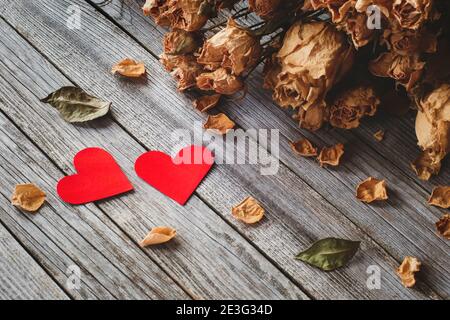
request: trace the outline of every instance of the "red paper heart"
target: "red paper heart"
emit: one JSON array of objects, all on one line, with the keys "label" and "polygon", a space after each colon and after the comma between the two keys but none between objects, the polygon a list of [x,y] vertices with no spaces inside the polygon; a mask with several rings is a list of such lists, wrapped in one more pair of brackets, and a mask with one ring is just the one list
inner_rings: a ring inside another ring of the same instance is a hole
[{"label": "red paper heart", "polygon": [[179,204],[184,205],[211,168],[214,161],[214,157],[211,152],[205,147],[192,145],[181,150],[173,160],[169,155],[159,151],[149,151],[138,158],[135,164],[135,169],[138,176],[162,193],[179,203]]},{"label": "red paper heart", "polygon": [[74,159],[74,166],[78,173],[74,175],[65,177],[58,181],[57,192],[63,201],[73,204],[83,204],[107,198],[133,190],[133,187],[112,156],[104,150],[99,148],[87,148],[77,153]]}]

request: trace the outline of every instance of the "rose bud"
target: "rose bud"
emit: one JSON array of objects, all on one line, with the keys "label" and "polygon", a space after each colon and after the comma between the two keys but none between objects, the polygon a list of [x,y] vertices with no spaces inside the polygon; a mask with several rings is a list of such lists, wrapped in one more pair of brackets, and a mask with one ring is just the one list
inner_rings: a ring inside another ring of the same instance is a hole
[{"label": "rose bud", "polygon": [[152,17],[158,25],[164,26],[168,26],[174,29],[181,29],[187,31],[196,31],[202,28],[209,18],[214,9],[213,4],[208,0],[147,0],[143,7],[144,14]]},{"label": "rose bud", "polygon": [[363,116],[373,116],[376,112],[380,102],[371,86],[360,86],[343,92],[337,97],[336,97],[331,105],[329,112],[329,121],[332,126],[345,129],[350,129],[358,127]]},{"label": "rose bud", "polygon": [[178,83],[178,91],[184,91],[195,86],[196,86],[196,79],[198,75],[200,75],[203,70],[201,66],[196,62],[196,58],[191,55],[173,55],[161,54],[160,60],[163,65],[167,71],[170,71]]},{"label": "rose bud", "polygon": [[199,47],[199,43],[197,35],[193,33],[182,30],[175,30],[165,34],[163,41],[164,49],[164,53],[174,55],[194,53]]},{"label": "rose bud", "polygon": [[417,30],[422,26],[425,21],[431,18],[431,15],[433,0],[394,0],[392,11],[393,16],[395,17],[402,28]]},{"label": "rose bud", "polygon": [[201,54],[198,58],[198,63],[202,64],[208,70],[215,70],[221,67],[226,69],[229,73],[238,76],[247,71],[252,69],[259,60],[261,55],[261,47],[258,39],[248,30],[240,26],[231,18],[226,27],[207,40],[204,44],[202,49]]},{"label": "rose bud", "polygon": [[249,3],[249,10],[254,12],[260,17],[263,19],[269,19],[274,16],[274,15],[282,2],[282,0],[249,0],[248,5]]},{"label": "rose bud", "polygon": [[213,72],[209,72],[200,74],[196,80],[198,88],[202,90],[209,91],[214,91],[219,94],[232,95],[243,89],[244,86],[241,80],[235,76],[228,73],[226,69],[220,68]]},{"label": "rose bud", "polygon": [[302,108],[304,112],[313,107],[309,115],[299,114],[301,118],[315,119],[315,127],[321,122],[317,119],[324,114],[325,96],[331,88],[352,66],[354,57],[354,50],[347,40],[345,34],[337,31],[334,26],[323,22],[313,22],[303,24],[297,21],[288,31],[283,41],[283,45],[276,56],[277,64],[272,61],[270,70],[266,70],[266,87],[272,87],[274,101],[282,107]]},{"label": "rose bud", "polygon": [[439,172],[441,161],[450,151],[450,84],[443,84],[417,103],[419,109],[416,120],[416,133],[419,145],[424,152],[416,161],[413,165],[416,171],[422,179],[428,180],[431,174],[436,174]]}]

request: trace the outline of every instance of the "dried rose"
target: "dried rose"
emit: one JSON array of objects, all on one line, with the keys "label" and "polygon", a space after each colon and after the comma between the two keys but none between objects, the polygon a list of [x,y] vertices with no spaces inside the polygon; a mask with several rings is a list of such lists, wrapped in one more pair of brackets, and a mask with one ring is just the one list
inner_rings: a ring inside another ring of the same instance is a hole
[{"label": "dried rose", "polygon": [[241,80],[237,77],[228,73],[224,68],[220,68],[212,72],[202,73],[196,78],[197,87],[202,90],[208,91],[212,90],[219,94],[232,95],[243,89],[244,85]]},{"label": "dried rose", "polygon": [[376,33],[374,29],[369,29],[367,26],[367,21],[368,17],[364,14],[360,13],[352,13],[339,24],[340,28],[344,30],[348,34],[350,35],[353,43],[356,48],[362,47],[368,44],[374,37]]},{"label": "dried rose", "polygon": [[203,96],[195,100],[194,100],[193,104],[195,108],[201,112],[205,112],[210,109],[215,107],[218,103],[220,99],[221,95],[219,94],[215,94],[213,95],[209,95]]},{"label": "dried rose", "polygon": [[235,123],[224,114],[222,113],[218,113],[220,114],[208,116],[207,121],[204,123],[203,128],[208,130],[212,130],[222,135],[226,134],[227,132],[235,127]]},{"label": "dried rose", "polygon": [[[276,56],[279,66],[275,64],[271,67],[280,70],[275,80],[273,73],[267,72],[273,77],[271,81],[266,80],[266,84],[273,84],[273,100],[282,107],[302,108],[306,110],[312,107],[317,107],[314,117],[322,112],[325,105],[324,99],[326,94],[335,83],[351,68],[354,55],[353,47],[349,45],[344,34],[337,31],[332,25],[322,22],[301,23],[297,21],[288,31],[283,41],[283,46]],[[306,118],[306,115],[299,118]]]},{"label": "dried rose", "polygon": [[311,131],[315,131],[321,128],[323,124],[327,118],[327,109],[325,104],[318,105],[314,105],[310,106],[307,110],[300,108],[297,115],[293,116],[299,123],[300,127]]},{"label": "dried rose", "polygon": [[238,76],[253,68],[260,58],[261,54],[261,47],[259,41],[249,30],[239,26],[233,19],[230,19],[226,27],[207,40],[204,44],[202,49],[201,54],[198,58],[198,62],[203,65],[208,70],[215,70],[221,67],[225,69],[232,74]]},{"label": "dried rose", "polygon": [[361,201],[366,203],[370,203],[374,201],[384,200],[388,199],[385,180],[379,180],[372,177],[369,178],[360,183],[357,187],[356,194],[357,199]]},{"label": "dried rose", "polygon": [[319,9],[326,8],[331,12],[332,22],[337,23],[341,22],[346,15],[350,10],[354,8],[356,0],[310,0],[311,7],[315,10]]},{"label": "dried rose", "polygon": [[306,157],[312,157],[317,156],[317,148],[314,147],[310,141],[304,138],[299,140],[295,142],[289,142],[292,149],[295,153],[301,156]]},{"label": "dried rose", "polygon": [[176,230],[170,227],[155,227],[151,229],[151,230],[145,238],[140,242],[140,246],[143,247],[153,245],[161,244],[169,241],[176,236]]},{"label": "dried rose", "polygon": [[162,54],[160,58],[161,63],[162,63],[167,71],[171,71],[171,73],[178,82],[178,90],[183,91],[196,86],[196,79],[201,73],[203,71],[201,66],[197,62],[195,57],[191,55],[170,55]]},{"label": "dried rose", "polygon": [[418,170],[426,172],[422,176],[427,179],[431,174],[435,174],[439,172],[441,160],[450,152],[450,84],[443,84],[422,99],[418,104],[419,109],[416,120],[416,135],[418,140],[418,144],[424,152],[420,158],[414,164]]},{"label": "dried rose", "polygon": [[135,60],[129,58],[125,58],[112,67],[112,71],[113,75],[117,73],[123,76],[128,77],[135,78],[143,76],[146,72],[145,66],[144,63],[140,62],[136,62]]},{"label": "dried rose", "polygon": [[207,0],[147,0],[143,7],[144,14],[153,18],[158,25],[165,26],[169,26],[174,29],[181,29],[187,31],[195,31],[200,29],[207,21],[213,9],[212,4]]},{"label": "dried rose", "polygon": [[373,137],[379,142],[383,141],[385,133],[383,130],[378,130],[377,132],[373,134]]},{"label": "dried rose", "polygon": [[429,204],[436,206],[441,207],[445,209],[450,208],[450,186],[437,186],[439,187],[435,187],[432,191],[432,193],[428,201]]},{"label": "dried rose", "polygon": [[446,214],[437,222],[436,223],[436,228],[439,234],[441,235],[448,240],[450,240],[450,214]]},{"label": "dried rose", "polygon": [[11,201],[14,206],[17,206],[26,211],[31,212],[35,212],[40,209],[40,208],[44,203],[46,199],[46,195],[43,191],[33,184],[17,184],[15,188]]},{"label": "dried rose", "polygon": [[257,200],[252,197],[246,197],[241,203],[236,206],[232,208],[232,215],[236,218],[244,222],[249,224],[253,224],[260,221],[263,217],[265,212],[264,208],[259,204]]},{"label": "dried rose", "polygon": [[433,0],[394,0],[392,11],[393,16],[395,17],[402,28],[408,29],[412,29],[416,30],[420,28],[426,20],[430,19],[431,15]]},{"label": "dried rose", "polygon": [[331,147],[324,147],[321,151],[318,157],[318,160],[321,166],[328,165],[334,166],[338,166],[340,162],[340,160],[344,153],[344,144],[340,143],[336,145]]},{"label": "dried rose", "polygon": [[329,121],[332,126],[345,129],[350,129],[358,127],[363,116],[373,116],[376,112],[380,102],[375,93],[372,87],[366,86],[360,86],[346,91],[345,91],[336,97],[331,105],[329,113]]},{"label": "dried rose", "polygon": [[198,36],[193,33],[182,30],[175,30],[165,34],[163,41],[164,49],[165,54],[175,55],[186,54],[194,53],[199,47],[199,43]]},{"label": "dried rose", "polygon": [[412,55],[420,52],[429,53],[433,53],[437,51],[437,35],[425,28],[423,28],[419,31],[402,29],[395,26],[393,29],[386,29],[381,36],[381,43],[385,44],[389,50],[401,55]]},{"label": "dried rose", "polygon": [[393,1],[394,0],[357,0],[355,5],[355,9],[359,12],[362,13],[366,13],[369,6],[376,6],[385,17],[390,17],[390,13],[392,9]]},{"label": "dried rose", "polygon": [[405,287],[409,288],[414,286],[416,282],[415,275],[416,272],[420,271],[421,263],[417,258],[408,256],[406,257],[405,257],[402,263],[396,271]]},{"label": "dried rose", "polygon": [[269,19],[273,17],[277,10],[279,8],[283,1],[281,0],[249,0],[248,2],[249,8],[249,10],[254,12],[259,16],[264,19]]}]

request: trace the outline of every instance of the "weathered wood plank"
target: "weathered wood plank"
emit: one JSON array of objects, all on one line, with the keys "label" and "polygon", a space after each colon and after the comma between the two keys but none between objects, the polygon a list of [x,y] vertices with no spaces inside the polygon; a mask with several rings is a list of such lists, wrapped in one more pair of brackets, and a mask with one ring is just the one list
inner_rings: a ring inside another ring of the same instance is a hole
[{"label": "weathered wood plank", "polygon": [[[416,153],[413,127],[411,118],[399,119],[386,117],[377,120],[388,129],[387,139],[380,145],[371,137],[377,127],[364,125],[356,131],[323,130],[313,134],[298,129],[297,124],[287,114],[272,103],[268,93],[260,90],[261,77],[257,74],[250,78],[250,93],[245,100],[233,105],[228,104],[218,109],[227,113],[243,128],[281,128],[281,142],[280,159],[299,176],[377,241],[400,259],[408,252],[416,253],[427,261],[433,261],[432,274],[427,275],[434,280],[444,296],[448,296],[450,289],[446,283],[438,284],[442,275],[448,268],[448,243],[435,236],[434,223],[441,214],[440,210],[427,205],[426,200],[432,187],[430,183],[420,182],[409,169],[409,163]],[[117,0],[104,5],[99,8],[139,40],[142,44],[157,56],[161,50],[160,29],[153,26],[150,19],[142,16],[140,6],[136,1],[124,2]],[[319,145],[327,145],[338,142],[346,142],[347,152],[343,165],[337,170],[319,169],[316,163],[306,159],[297,159],[291,151],[287,141],[298,139],[301,135],[306,136]],[[368,206],[356,201],[354,194],[356,185],[370,175],[387,179],[391,193],[391,198],[386,205],[379,206]],[[448,184],[450,172],[445,165],[439,177],[432,179],[433,183]],[[437,249],[430,252],[427,248],[431,246]]]},{"label": "weathered wood plank", "polygon": [[[151,257],[196,298],[276,298],[296,299],[307,298],[296,286],[200,200],[196,197],[192,198],[186,207],[180,207],[157,192],[136,177],[133,167],[134,160],[146,150],[109,118],[105,118],[87,125],[72,125],[63,122],[52,108],[39,102],[39,98],[62,85],[70,85],[69,81],[39,55],[11,29],[2,22],[2,28],[7,28],[8,32],[0,36],[3,48],[0,52],[2,67],[0,71],[0,91],[1,109],[12,119],[66,172],[73,172],[71,158],[79,150],[87,146],[102,146],[111,153],[122,167],[136,188],[135,192],[112,200],[99,203],[99,207],[137,243],[153,225],[170,225],[176,228],[179,234],[176,240],[162,247],[146,249],[147,254]],[[117,243],[106,234],[103,240],[111,242],[112,250]],[[137,273],[132,276],[138,283],[143,280]],[[56,197],[51,201],[52,205],[62,205]],[[94,212],[99,211],[92,205],[88,205],[89,210]],[[85,210],[85,206],[78,206],[70,210]],[[85,220],[91,213],[80,214]],[[62,173],[52,173],[53,177],[58,178]],[[112,265],[119,265],[119,261],[112,261]]]},{"label": "weathered wood plank", "polygon": [[[223,217],[232,223],[292,276],[317,297],[352,298],[378,298],[423,297],[422,293],[431,294],[425,287],[422,291],[412,291],[402,288],[393,271],[398,262],[390,257],[331,206],[318,194],[283,166],[277,176],[260,177],[258,173],[259,168],[246,166],[217,166],[198,190],[201,198],[208,198],[221,213]],[[82,22],[86,27],[82,31],[64,29],[65,9],[69,2],[28,1],[14,4],[4,11],[3,16],[76,82],[94,93],[111,99],[115,103],[114,117],[148,147],[169,151],[167,138],[174,129],[191,127],[193,122],[201,118],[183,106],[189,103],[166,88],[169,77],[146,51],[134,44],[120,30],[112,28],[110,23],[82,3],[78,3],[82,9]],[[332,273],[324,273],[293,260],[291,256],[317,238],[331,235],[364,240],[363,249],[352,265]],[[261,199],[268,210],[267,220],[257,228],[244,227],[229,216],[230,207],[247,194],[251,194]],[[139,86],[115,79],[109,73],[110,66],[125,55],[145,61],[151,71],[151,76],[146,86]],[[21,125],[33,139],[43,145],[58,163],[68,163],[65,154],[55,154],[52,145],[48,146],[47,139],[54,145],[59,138],[53,131],[39,132],[39,128],[30,127],[24,120]],[[366,287],[366,267],[378,263],[383,273],[383,290],[370,291]],[[22,117],[8,107],[7,113],[16,121]],[[120,206],[120,202],[105,203],[110,211]],[[95,74],[95,78],[85,76]],[[296,195],[289,199],[288,194]],[[162,196],[160,202],[165,203]],[[57,126],[60,121],[54,121]]]},{"label": "weathered wood plank", "polygon": [[[23,248],[13,237],[4,226],[0,222],[0,300],[40,300],[42,299],[65,300],[70,298]],[[3,216],[3,208],[0,207],[0,217]]]}]

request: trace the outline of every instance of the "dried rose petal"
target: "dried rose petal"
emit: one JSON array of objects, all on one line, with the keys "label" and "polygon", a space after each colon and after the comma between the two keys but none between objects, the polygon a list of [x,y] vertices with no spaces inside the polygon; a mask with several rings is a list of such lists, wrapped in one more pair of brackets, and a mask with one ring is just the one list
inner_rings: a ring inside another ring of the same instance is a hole
[{"label": "dried rose petal", "polygon": [[357,199],[363,202],[370,203],[374,201],[383,200],[387,200],[388,198],[386,187],[386,183],[385,180],[378,180],[372,177],[365,180],[357,186],[356,195]]},{"label": "dried rose petal", "polygon": [[420,271],[421,263],[417,258],[408,256],[405,258],[402,263],[396,271],[405,287],[409,288],[414,286],[416,282],[415,275],[416,272]]},{"label": "dried rose petal", "polygon": [[259,16],[264,19],[268,19],[272,17],[283,2],[282,0],[250,0],[248,1],[249,5],[249,10],[254,12]]},{"label": "dried rose petal", "polygon": [[436,221],[436,226],[438,233],[448,240],[450,240],[450,216],[449,214],[445,214],[437,223]]},{"label": "dried rose petal", "polygon": [[244,85],[241,80],[237,77],[228,73],[224,68],[219,68],[213,72],[205,73],[201,73],[196,79],[196,83],[198,88],[202,90],[208,91],[212,90],[219,94],[232,95],[243,89]]},{"label": "dried rose petal", "polygon": [[173,55],[161,54],[160,60],[163,65],[167,71],[171,71],[172,76],[177,80],[178,84],[178,91],[184,91],[195,86],[196,86],[196,79],[198,75],[200,75],[203,70],[201,66],[197,63],[196,58],[192,55]]},{"label": "dried rose petal", "polygon": [[195,100],[194,100],[193,104],[195,108],[201,112],[205,112],[210,109],[215,107],[218,103],[220,99],[221,95],[219,94],[215,94],[213,95],[209,95],[203,96]]},{"label": "dried rose petal", "polygon": [[46,199],[46,195],[43,191],[33,184],[17,184],[15,188],[11,201],[14,206],[17,206],[26,211],[31,212],[36,212],[42,206]]},{"label": "dried rose petal", "polygon": [[315,148],[309,140],[305,139],[301,139],[296,142],[289,142],[292,149],[295,153],[301,156],[306,157],[310,157],[317,156],[317,148]]},{"label": "dried rose petal", "polygon": [[440,207],[446,209],[450,208],[450,186],[439,186],[434,188],[430,197],[428,201],[429,204]]},{"label": "dried rose petal", "polygon": [[164,226],[162,227],[154,227],[148,234],[140,243],[140,246],[143,247],[152,245],[161,244],[169,241],[176,236],[176,230],[170,227],[166,227]]},{"label": "dried rose petal", "polygon": [[136,62],[135,60],[129,58],[125,58],[117,63],[117,64],[113,66],[112,71],[113,75],[117,73],[121,75],[126,77],[137,78],[143,76],[146,72],[145,66],[144,63],[140,62]]},{"label": "dried rose petal", "polygon": [[188,54],[193,53],[199,48],[199,44],[198,37],[193,33],[182,30],[175,30],[165,34],[163,39],[164,53],[167,54],[173,55]]},{"label": "dried rose petal", "polygon": [[252,197],[246,197],[241,203],[236,206],[232,208],[232,215],[236,218],[246,223],[251,224],[255,223],[259,221],[263,218],[265,211],[258,202],[257,200]]},{"label": "dried rose petal", "polygon": [[203,128],[209,130],[213,130],[217,132],[222,135],[226,134],[229,130],[233,129],[235,125],[236,124],[225,115],[226,114],[220,113],[216,115],[214,115],[208,116],[207,121],[204,123]]},{"label": "dried rose petal", "polygon": [[436,175],[440,172],[441,164],[439,158],[431,151],[423,151],[419,156],[411,165],[412,168],[419,178],[426,181],[430,179],[432,175]]},{"label": "dried rose petal", "polygon": [[373,135],[375,139],[379,142],[383,141],[385,133],[383,130],[379,130],[375,133],[373,134],[375,135]]},{"label": "dried rose petal", "polygon": [[338,166],[340,162],[340,160],[344,153],[344,144],[340,143],[336,145],[331,147],[324,147],[321,151],[318,157],[318,160],[321,166],[328,165],[334,166]]}]

